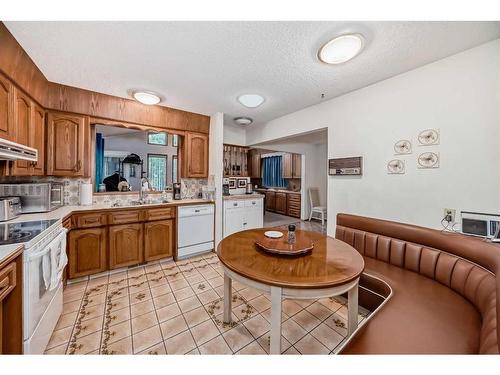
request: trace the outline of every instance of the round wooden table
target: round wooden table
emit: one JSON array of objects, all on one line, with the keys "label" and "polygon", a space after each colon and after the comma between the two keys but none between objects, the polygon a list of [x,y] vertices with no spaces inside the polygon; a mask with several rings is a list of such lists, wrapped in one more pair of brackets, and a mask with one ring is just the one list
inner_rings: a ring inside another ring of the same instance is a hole
[{"label": "round wooden table", "polygon": [[[296,230],[298,236],[305,236],[314,242],[314,248],[309,254],[295,257],[270,254],[260,249],[255,245],[255,241],[263,238],[265,231],[270,229],[254,229],[236,233],[224,238],[218,246],[217,253],[224,270],[224,322],[231,322],[232,279],[248,286],[264,292],[269,292],[271,296],[271,319],[270,354],[281,354],[281,304],[283,298],[302,299],[314,299],[330,297],[348,293],[348,336],[352,335],[358,324],[358,284],[360,275],[364,268],[364,260],[357,250],[343,242],[316,232]],[[278,229],[286,235],[287,231]]]}]

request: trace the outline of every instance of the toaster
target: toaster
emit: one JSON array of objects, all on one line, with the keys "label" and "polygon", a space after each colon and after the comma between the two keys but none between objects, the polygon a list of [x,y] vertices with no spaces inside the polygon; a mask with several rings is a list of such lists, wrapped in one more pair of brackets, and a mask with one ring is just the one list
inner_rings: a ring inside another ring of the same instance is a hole
[{"label": "toaster", "polygon": [[7,221],[13,219],[21,214],[21,201],[19,197],[0,197],[0,221]]}]

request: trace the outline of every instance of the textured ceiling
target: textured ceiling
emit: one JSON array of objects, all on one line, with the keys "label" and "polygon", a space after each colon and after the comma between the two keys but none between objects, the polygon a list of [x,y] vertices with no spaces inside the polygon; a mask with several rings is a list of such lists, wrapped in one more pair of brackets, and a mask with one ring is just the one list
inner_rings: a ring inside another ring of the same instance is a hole
[{"label": "textured ceiling", "polygon": [[[225,122],[236,116],[250,116],[259,124],[320,102],[322,92],[329,99],[500,37],[500,22],[25,22],[4,23],[49,80],[69,85],[128,98],[128,90],[138,88],[153,90],[165,96],[162,105],[210,115],[220,110],[225,113]],[[333,36],[350,31],[361,32],[367,40],[367,47],[357,58],[343,65],[329,66],[318,62],[316,56],[317,49]],[[244,108],[235,99],[242,93],[259,93],[266,98],[265,104],[255,109]]]}]

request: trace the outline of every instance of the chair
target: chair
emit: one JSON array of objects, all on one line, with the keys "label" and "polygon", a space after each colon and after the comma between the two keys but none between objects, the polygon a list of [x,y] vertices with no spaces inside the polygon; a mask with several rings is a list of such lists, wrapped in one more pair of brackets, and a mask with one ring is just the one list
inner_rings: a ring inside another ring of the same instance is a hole
[{"label": "chair", "polygon": [[[310,206],[310,212],[309,221],[314,218],[315,219],[321,220],[322,224],[322,226],[324,226],[324,222],[326,218],[327,208],[323,206],[320,206],[319,191],[319,189],[315,187],[308,189],[309,200]],[[321,215],[321,217],[313,217],[313,213],[316,213]]]}]

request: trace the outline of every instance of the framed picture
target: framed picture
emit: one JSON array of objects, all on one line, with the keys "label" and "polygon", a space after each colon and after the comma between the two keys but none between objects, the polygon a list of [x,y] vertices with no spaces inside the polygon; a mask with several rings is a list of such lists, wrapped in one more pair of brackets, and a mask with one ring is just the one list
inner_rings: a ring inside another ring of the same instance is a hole
[{"label": "framed picture", "polygon": [[411,154],[412,152],[412,146],[411,141],[407,140],[400,140],[394,144],[394,150],[396,155]]},{"label": "framed picture", "polygon": [[247,180],[245,179],[239,179],[237,180],[238,186],[238,188],[245,188],[247,184]]},{"label": "framed picture", "polygon": [[232,179],[229,179],[229,189],[235,189],[236,187],[236,180]]}]

